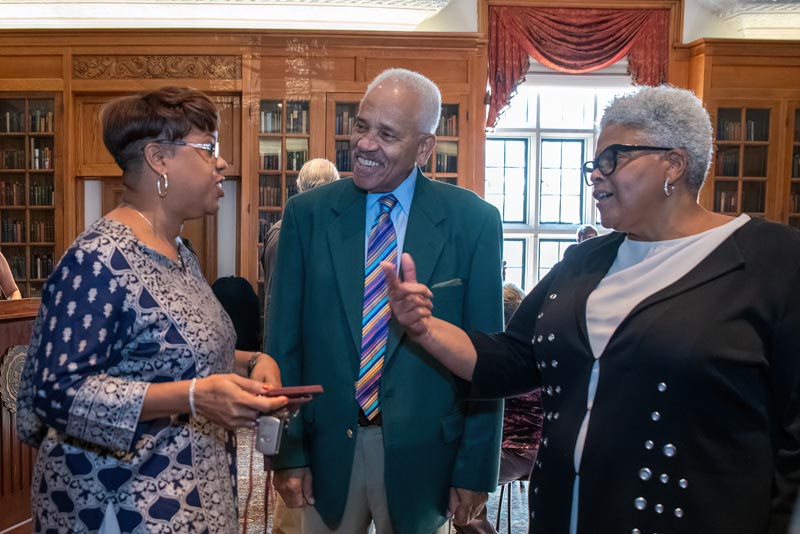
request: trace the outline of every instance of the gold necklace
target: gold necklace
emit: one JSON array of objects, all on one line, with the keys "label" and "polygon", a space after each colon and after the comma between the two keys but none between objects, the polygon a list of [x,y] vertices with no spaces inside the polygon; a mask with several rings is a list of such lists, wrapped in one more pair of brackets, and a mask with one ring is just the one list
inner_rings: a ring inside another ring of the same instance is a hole
[{"label": "gold necklace", "polygon": [[[154,225],[152,221],[134,206],[128,203],[124,203],[125,206],[131,209],[137,213],[151,228],[155,236],[171,246],[173,246],[172,242],[168,239],[164,237],[156,230]],[[182,264],[183,262],[176,242],[174,245],[175,250],[178,252],[178,258]]]}]

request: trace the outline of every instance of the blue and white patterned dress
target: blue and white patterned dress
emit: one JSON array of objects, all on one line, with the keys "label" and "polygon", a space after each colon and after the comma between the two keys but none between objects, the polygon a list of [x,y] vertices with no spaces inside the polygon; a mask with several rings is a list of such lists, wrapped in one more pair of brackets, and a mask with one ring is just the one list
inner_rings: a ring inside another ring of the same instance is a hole
[{"label": "blue and white patterned dress", "polygon": [[97,532],[108,510],[114,512],[122,533],[232,533],[237,529],[235,444],[233,434],[201,417],[176,416],[138,422],[148,385],[233,371],[235,336],[233,325],[204,278],[192,253],[179,246],[180,261],[176,263],[140,242],[125,224],[101,218],[75,240],[45,285],[18,396],[17,431],[28,442],[39,447],[32,487],[32,510],[36,533]]}]

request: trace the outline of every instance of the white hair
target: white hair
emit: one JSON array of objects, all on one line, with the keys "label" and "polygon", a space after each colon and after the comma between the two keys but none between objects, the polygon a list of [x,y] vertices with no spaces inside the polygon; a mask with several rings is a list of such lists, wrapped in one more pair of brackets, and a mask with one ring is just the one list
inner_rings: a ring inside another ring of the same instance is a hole
[{"label": "white hair", "polygon": [[401,68],[390,68],[377,75],[368,86],[364,96],[379,85],[388,81],[401,85],[419,95],[421,105],[418,114],[420,123],[419,127],[422,132],[431,134],[435,133],[441,114],[441,93],[436,84],[426,77],[416,72]]},{"label": "white hair", "polygon": [[316,158],[308,161],[301,168],[296,182],[298,190],[300,193],[335,180],[339,180],[339,174],[334,164],[328,160],[323,158]]},{"label": "white hair", "polygon": [[710,166],[713,150],[712,127],[709,116],[701,101],[691,91],[666,85],[655,87],[641,86],[637,92],[618,97],[605,109],[600,125],[601,130],[610,123],[633,128],[643,134],[648,144],[657,146],[685,149],[689,157],[688,165],[685,176],[690,189],[696,192],[701,189]]}]

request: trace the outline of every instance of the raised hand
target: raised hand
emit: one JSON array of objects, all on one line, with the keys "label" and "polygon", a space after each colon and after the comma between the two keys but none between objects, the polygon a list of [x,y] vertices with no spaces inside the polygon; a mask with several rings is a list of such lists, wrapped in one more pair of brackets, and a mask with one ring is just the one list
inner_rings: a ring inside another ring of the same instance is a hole
[{"label": "raised hand", "polygon": [[398,278],[394,264],[390,262],[382,262],[381,267],[387,279],[389,302],[393,315],[398,322],[405,327],[409,336],[413,339],[425,336],[428,331],[428,322],[432,315],[433,304],[432,299],[432,293],[428,287],[417,282],[415,265],[413,259],[408,253],[403,253],[401,259],[401,269],[403,276],[402,281]]}]

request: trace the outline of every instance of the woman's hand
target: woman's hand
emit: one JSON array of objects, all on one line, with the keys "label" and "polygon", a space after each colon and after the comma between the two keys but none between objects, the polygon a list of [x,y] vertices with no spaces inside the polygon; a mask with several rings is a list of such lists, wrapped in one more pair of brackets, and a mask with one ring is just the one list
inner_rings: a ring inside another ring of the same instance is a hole
[{"label": "woman's hand", "polygon": [[280,370],[274,359],[266,353],[259,353],[258,357],[252,371],[250,378],[253,380],[265,383],[277,388],[282,386],[281,381]]},{"label": "woman's hand", "polygon": [[254,380],[246,378],[233,374],[216,374],[197,380],[194,393],[194,403],[197,413],[217,424],[231,430],[240,427],[254,427],[259,413],[270,412],[280,408],[287,404],[288,400],[285,396],[273,397],[267,397],[263,395],[273,386]]},{"label": "woman's hand", "polygon": [[433,303],[431,299],[433,295],[428,287],[417,282],[415,265],[413,259],[408,253],[403,253],[401,259],[401,268],[403,275],[403,281],[400,281],[397,275],[395,266],[390,262],[382,262],[381,267],[387,279],[389,302],[394,317],[401,325],[405,327],[409,336],[415,341],[426,336],[429,330],[429,323],[432,316]]}]

